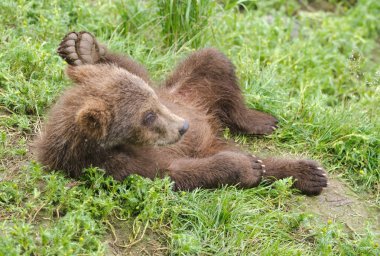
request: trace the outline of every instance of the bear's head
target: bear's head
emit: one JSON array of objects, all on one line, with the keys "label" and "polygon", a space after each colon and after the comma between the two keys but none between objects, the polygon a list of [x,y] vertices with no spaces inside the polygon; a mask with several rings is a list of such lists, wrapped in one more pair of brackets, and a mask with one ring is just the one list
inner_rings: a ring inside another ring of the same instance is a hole
[{"label": "bear's head", "polygon": [[77,103],[78,107],[74,110],[74,121],[79,131],[89,139],[95,140],[105,147],[111,147],[128,144],[139,145],[165,145],[177,142],[187,130],[190,127],[187,121],[171,112],[166,106],[161,103],[153,89],[139,77],[130,73],[124,69],[118,67],[114,65],[104,64],[93,65],[71,66],[67,69],[68,76],[77,84],[73,91],[66,98],[71,97],[70,101],[76,101],[71,98],[77,96]]}]

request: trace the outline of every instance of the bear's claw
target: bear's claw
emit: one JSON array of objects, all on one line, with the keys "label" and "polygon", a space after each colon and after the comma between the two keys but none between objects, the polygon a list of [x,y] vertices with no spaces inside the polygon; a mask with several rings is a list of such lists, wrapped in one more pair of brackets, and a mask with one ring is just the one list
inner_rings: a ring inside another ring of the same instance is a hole
[{"label": "bear's claw", "polygon": [[269,135],[273,133],[278,127],[278,120],[274,117],[269,114],[252,109],[249,109],[246,113],[244,120],[241,120],[241,126],[239,127],[239,131],[245,133],[245,134],[256,135]]},{"label": "bear's claw", "polygon": [[68,64],[72,65],[93,64],[97,63],[101,57],[105,55],[106,50],[104,46],[99,45],[94,36],[90,33],[85,31],[79,32],[70,32],[64,37],[57,50],[57,52]]},{"label": "bear's claw", "polygon": [[293,176],[297,179],[293,185],[307,195],[318,195],[322,192],[323,188],[328,187],[328,179],[325,170],[321,167],[315,162],[310,160],[302,160],[297,163],[297,165],[293,168],[299,171]]}]

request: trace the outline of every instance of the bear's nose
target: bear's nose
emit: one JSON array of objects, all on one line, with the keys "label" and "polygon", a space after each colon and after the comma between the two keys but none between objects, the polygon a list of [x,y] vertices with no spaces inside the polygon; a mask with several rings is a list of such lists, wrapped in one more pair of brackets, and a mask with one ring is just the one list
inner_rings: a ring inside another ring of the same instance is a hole
[{"label": "bear's nose", "polygon": [[180,128],[179,132],[181,136],[186,133],[186,132],[189,128],[189,122],[186,120],[185,120],[183,125],[182,128]]}]

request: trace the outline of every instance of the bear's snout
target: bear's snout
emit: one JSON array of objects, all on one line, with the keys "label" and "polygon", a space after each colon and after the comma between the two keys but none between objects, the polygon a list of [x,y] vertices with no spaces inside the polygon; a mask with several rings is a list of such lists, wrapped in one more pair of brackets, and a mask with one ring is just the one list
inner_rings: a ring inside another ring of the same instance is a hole
[{"label": "bear's snout", "polygon": [[185,120],[183,125],[179,130],[179,134],[182,136],[186,133],[189,128],[189,122],[186,120]]}]

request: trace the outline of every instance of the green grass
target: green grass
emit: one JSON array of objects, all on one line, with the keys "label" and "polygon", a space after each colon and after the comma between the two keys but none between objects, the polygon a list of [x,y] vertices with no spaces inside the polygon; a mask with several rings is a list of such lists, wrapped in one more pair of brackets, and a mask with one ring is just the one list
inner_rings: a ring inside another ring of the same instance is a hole
[{"label": "green grass", "polygon": [[181,46],[186,43],[187,43],[194,47],[199,47],[204,37],[204,32],[207,28],[208,19],[212,14],[212,9],[215,8],[215,4],[208,0],[198,0],[176,1],[169,1],[163,0],[161,1],[157,1],[159,20],[162,27],[162,35],[167,46]]},{"label": "green grass", "polygon": [[[0,2],[0,242],[0,255],[40,255],[107,254],[110,240],[119,245],[122,238],[127,243],[134,243],[143,237],[138,248],[144,248],[144,239],[150,237],[156,241],[158,252],[176,255],[277,255],[379,255],[379,228],[370,224],[365,232],[352,232],[340,221],[323,221],[300,206],[306,199],[290,189],[291,180],[279,181],[272,185],[245,190],[228,187],[217,190],[199,190],[189,193],[173,193],[169,179],[149,181],[139,177],[132,177],[120,183],[103,176],[101,170],[89,169],[81,180],[76,181],[66,178],[59,172],[46,173],[39,164],[34,162],[29,144],[38,131],[48,109],[69,82],[64,75],[65,64],[54,52],[61,39],[70,30],[89,30],[113,50],[127,53],[146,66],[156,81],[162,80],[176,62],[195,49],[207,46],[216,46],[234,61],[249,106],[270,112],[280,119],[280,129],[268,138],[258,139],[235,137],[236,141],[264,154],[290,154],[317,159],[322,162],[331,175],[338,176],[349,183],[351,188],[379,209],[380,201],[380,69],[380,25],[379,21],[380,3],[375,0],[358,0],[354,6],[342,1],[327,1],[335,8],[334,12],[309,12],[296,1],[271,0],[265,1],[68,1],[4,1]],[[120,225],[124,227],[122,234],[117,230]],[[145,251],[154,252],[147,244]],[[133,250],[134,246],[129,246],[126,251]]]}]

